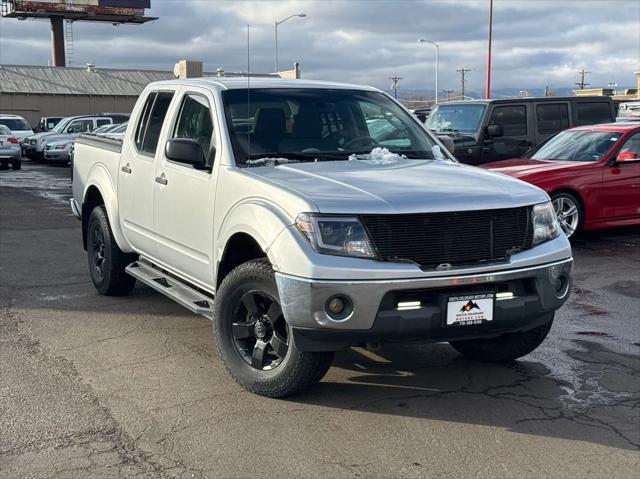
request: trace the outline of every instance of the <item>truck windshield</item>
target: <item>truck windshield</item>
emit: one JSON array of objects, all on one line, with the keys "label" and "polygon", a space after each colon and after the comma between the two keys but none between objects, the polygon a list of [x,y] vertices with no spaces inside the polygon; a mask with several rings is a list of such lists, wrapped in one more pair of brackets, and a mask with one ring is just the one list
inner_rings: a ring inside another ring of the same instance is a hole
[{"label": "truck windshield", "polygon": [[253,161],[268,158],[282,158],[293,161],[323,161],[346,160],[352,155],[367,154],[376,148],[383,148],[397,154],[399,159],[433,159],[435,143],[413,117],[384,94],[366,91],[300,88],[296,89],[258,89],[229,89],[222,93],[227,124],[237,164],[241,166],[251,165]]},{"label": "truck windshield", "polygon": [[612,132],[605,132],[575,130],[571,131],[565,131],[560,133],[544,144],[529,157],[535,160],[553,161],[555,160],[564,161],[597,161],[604,157],[621,137],[622,133]]},{"label": "truck windshield", "polygon": [[427,120],[426,126],[431,130],[439,132],[466,133],[475,133],[479,130],[482,117],[486,108],[485,104],[438,104],[431,112]]}]

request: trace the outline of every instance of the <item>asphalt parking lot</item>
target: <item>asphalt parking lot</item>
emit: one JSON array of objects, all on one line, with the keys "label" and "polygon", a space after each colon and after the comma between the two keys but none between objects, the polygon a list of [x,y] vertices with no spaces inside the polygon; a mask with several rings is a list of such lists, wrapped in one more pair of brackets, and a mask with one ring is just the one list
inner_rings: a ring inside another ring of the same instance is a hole
[{"label": "asphalt parking lot", "polygon": [[70,194],[69,169],[25,162],[21,171],[0,170],[0,477],[171,477],[188,478],[211,477],[565,477],[622,478],[639,477],[640,463],[640,228],[591,233],[575,241],[575,290],[569,303],[559,311],[550,336],[539,350],[513,365],[488,365],[465,360],[446,344],[386,346],[376,353],[356,348],[340,353],[324,381],[304,394],[287,400],[271,400],[247,393],[227,376],[214,350],[210,323],[141,285],[127,298],[99,297],[89,279],[79,225],[65,203]]}]

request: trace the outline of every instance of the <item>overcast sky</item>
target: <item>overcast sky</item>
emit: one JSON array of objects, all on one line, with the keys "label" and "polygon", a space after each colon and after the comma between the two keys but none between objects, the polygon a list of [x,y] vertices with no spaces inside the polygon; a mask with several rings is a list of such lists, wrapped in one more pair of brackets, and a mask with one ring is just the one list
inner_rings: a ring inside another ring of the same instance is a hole
[{"label": "overcast sky", "polygon": [[[171,70],[177,60],[185,58],[203,60],[207,71],[221,67],[229,71],[246,71],[246,25],[251,24],[252,71],[272,72],[274,60],[274,21],[296,13],[306,13],[308,18],[293,18],[279,28],[280,65],[283,70],[299,60],[305,78],[365,83],[388,89],[390,77],[395,75],[405,78],[400,84],[404,92],[433,87],[435,64],[435,47],[417,42],[420,37],[440,43],[440,89],[459,89],[459,76],[455,70],[462,67],[471,69],[467,89],[481,91],[484,87],[488,24],[488,0],[413,1],[393,0],[285,0],[281,1],[153,0],[149,15],[160,17],[155,22],[140,26],[120,26],[86,23],[74,23],[75,66],[94,61],[99,67]],[[634,71],[640,70],[640,3],[636,0],[536,0],[494,0],[494,33],[493,84],[495,88],[571,87],[579,78],[577,71],[583,68],[592,72],[586,80],[594,86],[606,86],[610,81],[622,86],[635,86]],[[50,57],[50,34],[47,22],[4,19],[0,21],[0,63],[46,65]]]}]

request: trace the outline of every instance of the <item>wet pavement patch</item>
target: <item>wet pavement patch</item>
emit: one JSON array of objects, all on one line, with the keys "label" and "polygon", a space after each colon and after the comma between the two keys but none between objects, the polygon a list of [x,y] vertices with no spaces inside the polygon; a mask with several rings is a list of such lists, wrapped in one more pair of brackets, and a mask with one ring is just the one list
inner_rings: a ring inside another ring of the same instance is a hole
[{"label": "wet pavement patch", "polygon": [[604,332],[596,331],[580,331],[575,333],[578,335],[587,336],[589,336],[610,337],[610,335]]}]

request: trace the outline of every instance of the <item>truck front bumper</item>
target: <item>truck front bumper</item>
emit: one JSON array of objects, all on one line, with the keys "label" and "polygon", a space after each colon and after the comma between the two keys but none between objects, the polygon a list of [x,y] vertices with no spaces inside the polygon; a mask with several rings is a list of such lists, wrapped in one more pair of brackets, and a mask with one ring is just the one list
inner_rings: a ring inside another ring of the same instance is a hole
[{"label": "truck front bumper", "polygon": [[[276,273],[276,280],[284,315],[293,330],[294,338],[299,349],[308,351],[333,350],[366,341],[393,341],[418,340],[444,341],[498,336],[507,333],[531,329],[552,319],[554,312],[570,297],[572,258],[563,260],[538,266],[480,274],[435,277],[401,280],[342,281],[314,280]],[[495,295],[493,320],[479,325],[446,326],[448,297],[490,292]],[[336,296],[349,305],[343,316],[333,317],[328,311],[328,303]]]}]

